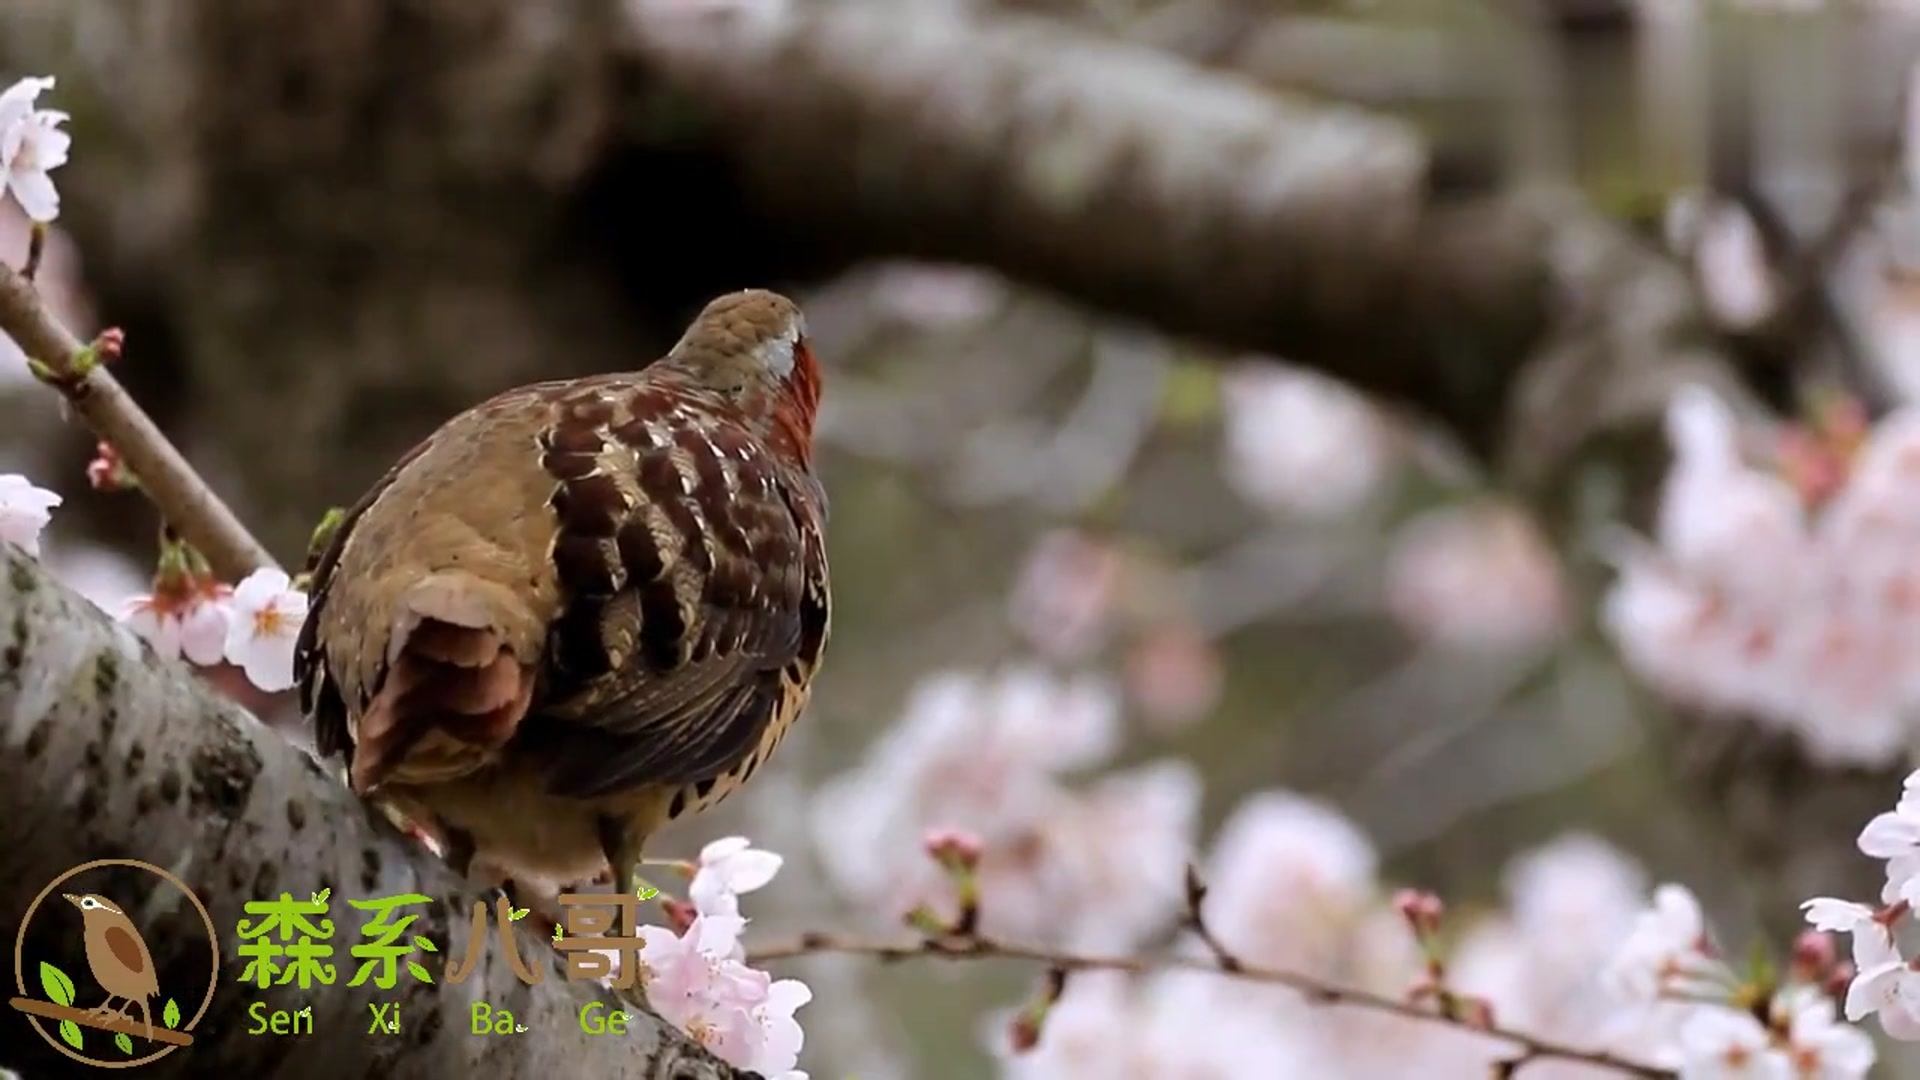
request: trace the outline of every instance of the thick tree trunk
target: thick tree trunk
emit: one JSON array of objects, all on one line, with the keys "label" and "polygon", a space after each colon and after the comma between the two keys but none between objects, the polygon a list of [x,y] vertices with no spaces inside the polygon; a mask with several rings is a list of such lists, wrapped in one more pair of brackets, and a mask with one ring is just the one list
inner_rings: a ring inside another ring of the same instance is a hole
[{"label": "thick tree trunk", "polygon": [[[567,981],[552,949],[535,935],[520,933],[520,954],[546,974],[531,988],[516,978],[496,937],[488,942],[484,966],[460,986],[403,981],[396,991],[346,987],[348,964],[331,987],[257,989],[241,982],[234,936],[246,901],[332,888],[338,957],[360,939],[347,900],[418,892],[434,898],[413,928],[452,955],[464,955],[468,914],[475,898],[439,860],[400,834],[297,748],[212,693],[182,666],[157,661],[137,640],[54,580],[16,548],[0,542],[0,884],[0,942],[13,943],[28,905],[41,888],[78,862],[126,857],[173,869],[208,907],[222,940],[221,982],[190,1046],[149,1068],[173,1076],[484,1076],[547,1080],[560,1076],[620,1076],[696,1080],[737,1075],[639,1006],[624,1006],[635,1017],[627,1036],[587,1035],[578,1020],[583,1004],[614,997],[591,982]],[[0,1064],[31,1077],[61,1074],[70,1063],[28,1030],[25,1018],[7,1010],[0,1017]],[[154,929],[179,913],[133,909],[160,972],[204,961],[204,940]],[[271,1009],[313,1008],[311,1037],[248,1036],[248,1007],[258,1000]],[[527,1033],[482,1037],[470,1033],[473,1001],[511,1009]],[[406,1027],[400,1038],[368,1034],[370,1002],[398,999]],[[54,949],[57,920],[35,917],[28,936],[30,956]],[[92,1005],[89,985],[78,1003]]]}]

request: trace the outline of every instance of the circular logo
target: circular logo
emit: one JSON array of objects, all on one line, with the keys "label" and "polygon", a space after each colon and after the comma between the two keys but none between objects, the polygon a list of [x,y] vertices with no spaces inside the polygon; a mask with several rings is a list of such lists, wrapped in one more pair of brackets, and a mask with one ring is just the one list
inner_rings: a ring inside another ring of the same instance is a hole
[{"label": "circular logo", "polygon": [[[219,946],[214,923],[204,904],[178,877],[161,867],[130,859],[100,859],[68,869],[39,892],[22,918],[14,949],[17,993],[10,1003],[50,1045],[75,1061],[106,1068],[123,1068],[150,1063],[192,1043],[191,1032],[209,1007],[218,978]],[[158,970],[144,932],[168,937],[163,955],[172,960],[165,972]],[[192,942],[205,935],[204,972],[195,958],[201,954],[180,941],[182,933]]]}]

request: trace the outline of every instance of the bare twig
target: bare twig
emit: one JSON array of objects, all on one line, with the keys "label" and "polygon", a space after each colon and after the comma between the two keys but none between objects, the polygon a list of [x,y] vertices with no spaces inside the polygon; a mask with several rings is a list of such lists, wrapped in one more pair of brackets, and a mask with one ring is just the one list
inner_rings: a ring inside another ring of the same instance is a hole
[{"label": "bare twig", "polygon": [[1601,1051],[1581,1049],[1497,1026],[1481,1027],[1378,994],[1336,985],[1303,973],[1242,965],[1230,971],[1215,959],[1172,955],[1152,957],[1097,956],[1013,944],[982,936],[887,942],[811,931],[792,941],[750,949],[750,960],[755,964],[815,954],[861,955],[889,961],[926,957],[960,961],[1000,959],[1026,961],[1068,971],[1113,971],[1140,976],[1164,970],[1200,971],[1293,989],[1315,1003],[1389,1014],[1420,1022],[1447,1025],[1506,1042],[1519,1050],[1521,1058],[1527,1062],[1558,1060],[1614,1070],[1622,1075],[1653,1078],[1674,1078],[1676,1073]]},{"label": "bare twig", "polygon": [[111,374],[100,365],[101,351],[118,346],[118,332],[110,330],[92,345],[85,345],[53,315],[29,280],[0,263],[0,329],[40,366],[36,373],[59,392],[91,430],[116,449],[168,523],[205,556],[216,575],[235,581],[256,569],[277,563]]}]

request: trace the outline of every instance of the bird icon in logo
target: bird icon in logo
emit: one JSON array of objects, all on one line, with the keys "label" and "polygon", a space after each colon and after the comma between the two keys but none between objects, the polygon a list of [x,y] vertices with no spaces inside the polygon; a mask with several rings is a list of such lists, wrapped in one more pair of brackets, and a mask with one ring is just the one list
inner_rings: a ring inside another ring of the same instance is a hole
[{"label": "bird icon in logo", "polygon": [[[113,902],[97,894],[62,894],[65,899],[81,911],[84,927],[85,954],[91,974],[108,996],[93,1012],[102,1015],[112,1013],[124,1018],[128,1010],[137,1005],[142,1017],[147,1039],[152,1039],[152,1024],[148,999],[158,994],[157,978],[149,949],[131,919]],[[118,1009],[110,1008],[116,998],[124,1001]]]}]

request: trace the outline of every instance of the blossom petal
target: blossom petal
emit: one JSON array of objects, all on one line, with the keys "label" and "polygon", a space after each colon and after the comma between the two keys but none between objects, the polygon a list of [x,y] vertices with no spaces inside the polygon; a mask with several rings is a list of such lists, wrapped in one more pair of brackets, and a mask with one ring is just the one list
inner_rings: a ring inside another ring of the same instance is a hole
[{"label": "blossom petal", "polygon": [[1885,812],[1872,819],[1859,835],[1858,846],[1863,853],[1874,858],[1890,858],[1911,853],[1920,845],[1920,821],[1891,812]]},{"label": "blossom petal", "polygon": [[1801,905],[1806,915],[1806,921],[1819,930],[1834,932],[1853,933],[1858,926],[1872,921],[1875,912],[1865,904],[1833,898],[1822,897],[1808,900]]}]

